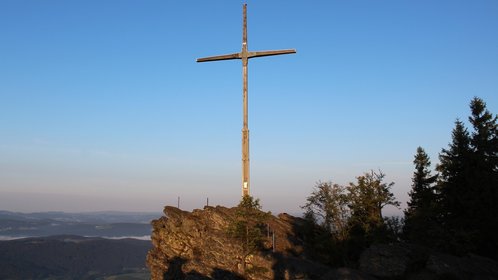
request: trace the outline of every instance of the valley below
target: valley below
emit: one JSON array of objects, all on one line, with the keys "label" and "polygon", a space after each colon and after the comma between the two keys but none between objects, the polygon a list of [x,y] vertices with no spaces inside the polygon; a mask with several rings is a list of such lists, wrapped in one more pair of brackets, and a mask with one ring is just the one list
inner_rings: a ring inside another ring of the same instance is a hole
[{"label": "valley below", "polygon": [[104,212],[82,213],[47,212],[39,213],[18,213],[6,211],[0,211],[0,279],[120,279],[150,279],[150,274],[145,264],[145,259],[148,251],[151,247],[150,235],[152,228],[149,221],[161,215],[154,213]]}]

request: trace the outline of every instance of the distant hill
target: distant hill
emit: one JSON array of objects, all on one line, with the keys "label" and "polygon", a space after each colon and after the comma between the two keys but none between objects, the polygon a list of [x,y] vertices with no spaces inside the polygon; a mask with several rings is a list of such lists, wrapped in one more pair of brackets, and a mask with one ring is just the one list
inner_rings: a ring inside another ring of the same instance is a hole
[{"label": "distant hill", "polygon": [[35,237],[57,235],[74,235],[104,237],[145,237],[150,236],[151,230],[150,221],[161,216],[160,213],[109,212],[74,213],[54,212],[24,213],[20,213],[5,211],[0,211],[0,240],[6,240],[24,237]]},{"label": "distant hill", "polygon": [[61,222],[92,223],[96,224],[109,223],[150,223],[150,221],[159,217],[163,214],[159,212],[130,212],[108,211],[93,212],[69,213],[56,211],[48,212],[43,212],[25,213],[0,210],[0,220],[4,219],[25,221],[36,220],[53,220]]},{"label": "distant hill", "polygon": [[145,265],[146,252],[151,248],[151,242],[132,239],[113,240],[98,238],[88,238],[77,236],[63,235],[40,238],[30,238],[7,241],[0,241],[0,279],[121,279],[119,275],[128,275],[122,279],[147,279],[149,274]]}]

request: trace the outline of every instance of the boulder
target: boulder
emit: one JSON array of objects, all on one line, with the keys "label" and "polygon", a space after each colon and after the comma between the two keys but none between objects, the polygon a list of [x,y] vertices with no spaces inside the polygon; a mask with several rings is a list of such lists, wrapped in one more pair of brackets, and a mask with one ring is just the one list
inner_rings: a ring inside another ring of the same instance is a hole
[{"label": "boulder", "polygon": [[374,245],[367,249],[361,254],[359,262],[359,267],[361,271],[379,278],[388,279],[401,279],[407,274],[413,262],[411,257],[412,251],[408,247],[397,245],[377,244],[379,245]]},{"label": "boulder", "polygon": [[427,261],[427,269],[436,275],[441,278],[465,280],[470,279],[481,279],[485,280],[498,279],[498,263],[490,259],[478,256],[472,255],[468,257],[458,257],[450,255],[437,253],[439,254],[431,254]]},{"label": "boulder", "polygon": [[413,245],[403,244],[381,244],[373,245],[362,253],[359,262],[360,271],[380,279],[399,279],[420,280],[453,279],[457,280],[498,279],[498,264],[493,260],[477,256],[460,257],[436,252],[430,249]]}]

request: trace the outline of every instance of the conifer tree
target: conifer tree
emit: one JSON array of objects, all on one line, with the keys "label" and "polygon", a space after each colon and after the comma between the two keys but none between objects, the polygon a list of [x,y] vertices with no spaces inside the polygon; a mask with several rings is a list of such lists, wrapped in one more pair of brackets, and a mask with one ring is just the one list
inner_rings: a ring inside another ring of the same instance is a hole
[{"label": "conifer tree", "polygon": [[412,180],[412,188],[409,193],[410,199],[408,202],[408,208],[404,211],[405,217],[404,233],[406,238],[413,242],[425,245],[432,245],[437,234],[438,230],[435,207],[436,203],[436,195],[434,185],[438,175],[431,175],[430,166],[431,164],[430,159],[422,147],[418,147],[414,160],[415,170]]},{"label": "conifer tree", "polygon": [[474,153],[482,168],[483,168],[488,172],[494,172],[498,166],[498,116],[493,116],[486,108],[486,104],[482,99],[475,97],[471,102],[470,106],[471,110],[471,115],[469,118],[469,122],[473,125],[474,131],[471,138],[471,144]]},{"label": "conifer tree", "polygon": [[440,173],[440,180],[437,185],[440,192],[440,218],[445,231],[445,248],[457,253],[473,252],[498,259],[498,236],[495,229],[498,224],[498,162],[498,131],[497,116],[493,116],[486,108],[485,102],[481,99],[476,97],[470,102],[471,115],[469,119],[473,129],[472,134],[468,133],[462,122],[457,121],[452,136],[452,141],[448,150],[443,149],[439,156],[440,163],[437,169]]},{"label": "conifer tree", "polygon": [[469,120],[473,127],[473,132],[470,139],[472,154],[471,162],[473,167],[472,180],[473,189],[475,192],[472,196],[473,209],[474,217],[471,221],[471,225],[477,232],[476,239],[476,245],[478,253],[493,257],[498,259],[498,235],[495,228],[498,224],[498,131],[497,116],[493,116],[486,108],[486,104],[482,99],[475,97],[470,103],[471,114]]},{"label": "conifer tree", "polygon": [[473,249],[471,241],[475,233],[470,226],[470,221],[474,213],[472,213],[472,203],[469,199],[474,192],[471,181],[472,170],[470,160],[471,154],[469,133],[461,121],[457,119],[452,134],[452,141],[449,145],[449,149],[443,149],[439,155],[440,164],[436,167],[439,174],[438,189],[440,197],[438,212],[439,219],[444,230],[444,234],[442,247],[454,253],[462,253]]}]

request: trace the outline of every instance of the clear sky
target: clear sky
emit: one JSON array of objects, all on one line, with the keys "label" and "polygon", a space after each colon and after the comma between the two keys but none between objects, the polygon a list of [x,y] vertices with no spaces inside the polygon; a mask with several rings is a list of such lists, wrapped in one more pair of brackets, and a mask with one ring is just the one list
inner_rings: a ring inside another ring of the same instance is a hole
[{"label": "clear sky", "polygon": [[[237,60],[197,64],[195,58],[241,51],[242,1],[171,1],[99,0],[72,1],[1,0],[0,5],[0,209],[26,212],[51,210],[78,211],[112,210],[161,211],[164,205],[176,205],[179,195],[183,209],[202,208],[208,196],[211,204],[235,205],[240,199],[242,104],[241,62]],[[291,1],[252,1],[248,2],[248,45],[250,50],[296,48],[298,54],[252,59],[249,64],[249,112],[252,194],[260,198],[266,211],[297,213],[318,180],[346,184],[368,170],[382,170],[394,184],[393,191],[399,200],[406,202],[413,171],[412,162],[417,146],[424,147],[435,165],[440,148],[447,147],[456,117],[467,121],[469,100],[475,96],[483,97],[492,113],[498,112],[498,1],[419,0]]]}]

